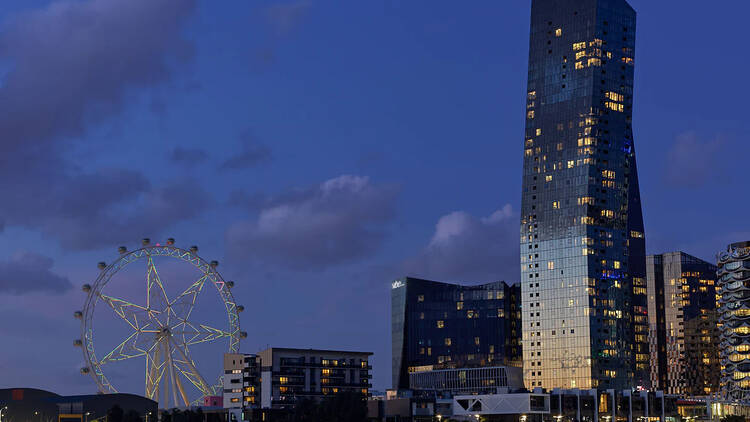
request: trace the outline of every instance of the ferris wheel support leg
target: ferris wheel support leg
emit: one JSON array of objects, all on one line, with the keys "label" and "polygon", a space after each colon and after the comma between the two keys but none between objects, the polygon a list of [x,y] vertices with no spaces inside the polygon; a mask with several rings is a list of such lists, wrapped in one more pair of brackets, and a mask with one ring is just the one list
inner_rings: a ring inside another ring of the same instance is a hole
[{"label": "ferris wheel support leg", "polygon": [[[201,385],[201,389],[204,395],[210,395],[211,391],[207,383],[197,370],[191,360],[177,344],[173,344],[176,350],[177,350],[192,374],[198,381]],[[169,340],[173,342],[175,340]]]},{"label": "ferris wheel support leg", "polygon": [[175,382],[181,396],[186,407],[190,406],[190,402],[185,391],[184,390],[182,383],[180,380],[179,376],[175,376]]},{"label": "ferris wheel support leg", "polygon": [[154,351],[149,351],[146,355],[146,396],[152,400],[159,401],[159,383],[157,378],[158,374],[160,349],[158,344],[153,346]]},{"label": "ferris wheel support leg", "polygon": [[[169,384],[166,378],[166,373],[160,379],[159,384],[159,388],[161,389],[163,401],[165,408],[169,408]],[[168,355],[167,352],[167,346],[166,342],[163,338],[161,341],[161,349],[162,357],[159,364],[167,364]],[[175,403],[175,407],[177,407],[177,403]]]},{"label": "ferris wheel support leg", "polygon": [[179,404],[177,397],[177,393],[178,389],[177,387],[177,383],[174,371],[174,364],[172,358],[172,354],[171,345],[169,341],[165,341],[164,345],[167,358],[167,363],[169,366],[170,384],[170,388],[172,391],[173,401],[176,408]]}]

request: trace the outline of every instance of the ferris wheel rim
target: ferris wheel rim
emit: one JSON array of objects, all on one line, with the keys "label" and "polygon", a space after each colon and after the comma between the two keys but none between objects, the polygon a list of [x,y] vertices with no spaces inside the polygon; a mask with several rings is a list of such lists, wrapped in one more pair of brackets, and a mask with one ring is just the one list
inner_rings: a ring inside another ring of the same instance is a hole
[{"label": "ferris wheel rim", "polygon": [[[229,286],[212,264],[200,257],[196,251],[188,250],[167,244],[168,245],[147,245],[131,251],[122,252],[118,258],[102,269],[88,292],[83,308],[81,322],[81,333],[82,345],[86,367],[94,380],[100,393],[117,393],[118,391],[101,369],[101,363],[97,356],[94,348],[93,325],[93,314],[97,304],[101,298],[100,293],[118,272],[136,261],[152,256],[178,259],[191,264],[206,275],[214,285],[226,310],[232,336],[229,337],[229,353],[238,353],[241,336],[239,314],[236,302]],[[162,252],[151,255],[152,251]]]}]

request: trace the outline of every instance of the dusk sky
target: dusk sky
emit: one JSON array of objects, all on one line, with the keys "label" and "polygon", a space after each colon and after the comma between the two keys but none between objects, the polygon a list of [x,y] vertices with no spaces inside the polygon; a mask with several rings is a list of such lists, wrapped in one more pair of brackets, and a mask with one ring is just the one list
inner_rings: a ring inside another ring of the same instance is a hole
[{"label": "dusk sky", "polygon": [[[98,261],[113,262],[119,245],[136,248],[144,236],[159,242],[174,236],[179,246],[199,245],[201,257],[219,260],[222,276],[236,281],[235,298],[247,309],[241,316],[242,330],[249,332],[241,350],[249,354],[270,346],[373,351],[374,389],[391,388],[390,280],[409,275],[444,281],[475,283],[519,279],[519,220],[530,0],[290,1],[203,0],[1,0],[0,9],[0,383],[3,387],[36,387],[64,394],[95,393],[93,379],[78,373],[84,358],[71,342],[81,336],[72,312],[83,307],[82,284],[95,281]],[[681,250],[709,261],[730,242],[750,240],[747,187],[749,67],[746,1],[629,0],[638,13],[634,126],[648,253]],[[121,370],[123,389],[143,395],[142,379]],[[120,286],[137,298],[145,286],[137,280]],[[206,351],[195,358],[220,365],[221,355]]]}]

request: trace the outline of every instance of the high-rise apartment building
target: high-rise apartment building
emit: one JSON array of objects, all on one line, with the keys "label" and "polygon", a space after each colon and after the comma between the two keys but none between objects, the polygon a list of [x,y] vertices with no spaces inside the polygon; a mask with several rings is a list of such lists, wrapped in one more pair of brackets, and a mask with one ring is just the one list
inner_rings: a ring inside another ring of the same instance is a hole
[{"label": "high-rise apartment building", "polygon": [[649,370],[645,253],[645,245],[632,125],[636,13],[625,0],[532,0],[532,7],[524,156],[521,227],[522,309],[524,378],[527,387],[622,389],[647,385]]},{"label": "high-rise apartment building", "polygon": [[647,278],[650,350],[651,354],[651,388],[670,394],[697,396],[712,394],[718,392],[720,368],[718,352],[719,334],[717,324],[716,287],[716,266],[712,264],[682,252],[647,256]]},{"label": "high-rise apartment building", "polygon": [[520,310],[518,306],[520,291],[519,285],[510,286],[503,282],[471,286],[449,284],[407,277],[393,282],[391,299],[392,313],[392,365],[393,389],[409,389],[409,372],[457,368],[493,367],[520,364]]},{"label": "high-rise apartment building", "polygon": [[718,254],[718,266],[717,281],[719,302],[720,344],[720,355],[722,368],[721,375],[721,391],[724,397],[729,399],[747,403],[750,399],[750,241],[731,244],[727,249]]}]

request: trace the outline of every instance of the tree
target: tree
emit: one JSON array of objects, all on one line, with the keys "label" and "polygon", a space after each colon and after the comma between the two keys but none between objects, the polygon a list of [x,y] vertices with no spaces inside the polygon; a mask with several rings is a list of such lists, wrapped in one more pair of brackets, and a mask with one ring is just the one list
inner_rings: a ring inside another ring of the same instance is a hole
[{"label": "tree", "polygon": [[107,418],[108,422],[124,422],[123,419],[124,414],[123,410],[119,405],[115,404],[107,412]]},{"label": "tree", "polygon": [[124,414],[123,418],[123,422],[142,422],[142,420],[140,414],[134,410],[130,409]]},{"label": "tree", "polygon": [[320,407],[314,400],[305,398],[298,401],[295,407],[294,414],[292,420],[295,422],[310,422],[323,421],[320,418]]},{"label": "tree", "polygon": [[304,399],[298,402],[292,418],[294,422],[367,422],[367,406],[363,396],[355,392],[342,392],[329,397],[318,403],[310,399]]}]

